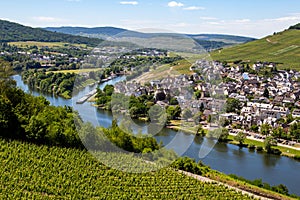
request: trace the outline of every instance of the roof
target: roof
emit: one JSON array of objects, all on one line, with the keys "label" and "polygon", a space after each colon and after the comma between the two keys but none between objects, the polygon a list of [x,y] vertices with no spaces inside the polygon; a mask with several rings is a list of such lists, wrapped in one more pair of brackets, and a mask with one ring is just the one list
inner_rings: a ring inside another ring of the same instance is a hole
[{"label": "roof", "polygon": [[249,80],[250,78],[249,79],[249,74],[247,73],[243,73],[242,76],[244,80]]}]

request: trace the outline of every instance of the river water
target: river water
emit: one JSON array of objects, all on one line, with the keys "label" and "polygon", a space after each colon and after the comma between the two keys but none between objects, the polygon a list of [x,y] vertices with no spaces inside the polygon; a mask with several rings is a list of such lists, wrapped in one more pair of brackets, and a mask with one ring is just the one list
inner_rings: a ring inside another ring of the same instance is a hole
[{"label": "river water", "polygon": [[[260,179],[272,185],[285,184],[288,188],[290,193],[300,195],[300,162],[294,160],[288,157],[271,155],[249,151],[248,149],[229,144],[217,143],[215,141],[204,138],[204,139],[197,138],[193,135],[174,131],[169,129],[163,129],[161,133],[155,137],[158,142],[162,141],[164,145],[168,146],[171,142],[173,148],[177,153],[184,152],[183,155],[193,158],[197,161],[201,160],[204,164],[208,165],[213,169],[220,171],[227,174],[235,174],[251,180],[256,179]],[[27,92],[36,96],[43,95],[53,106],[71,106],[78,111],[83,120],[98,126],[109,127],[113,118],[112,113],[107,111],[99,110],[91,105],[91,103],[87,102],[83,104],[76,104],[76,100],[80,98],[97,87],[98,86],[87,87],[82,91],[75,95],[74,95],[72,99],[67,100],[60,97],[56,97],[30,90],[26,84],[22,80],[20,75],[16,75],[12,78],[17,82],[17,86]],[[125,79],[125,77],[118,77],[99,86],[102,90],[107,84],[114,84]],[[144,132],[146,129],[146,125],[142,123],[138,124],[143,127]]]}]

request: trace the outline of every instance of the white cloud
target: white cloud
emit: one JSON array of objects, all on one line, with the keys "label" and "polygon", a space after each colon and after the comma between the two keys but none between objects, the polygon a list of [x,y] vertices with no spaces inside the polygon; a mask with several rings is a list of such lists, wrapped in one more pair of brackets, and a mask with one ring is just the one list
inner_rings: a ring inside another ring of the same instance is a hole
[{"label": "white cloud", "polygon": [[208,24],[213,25],[220,25],[222,23],[218,22],[208,22]]},{"label": "white cloud", "polygon": [[244,23],[252,21],[249,19],[237,19],[239,20],[235,20],[235,22],[240,23]]},{"label": "white cloud", "polygon": [[138,2],[136,1],[121,1],[120,4],[125,5],[138,5]]},{"label": "white cloud", "polygon": [[183,7],[184,5],[184,4],[179,2],[173,1],[172,1],[168,3],[168,6],[171,7]]},{"label": "white cloud", "polygon": [[66,20],[59,18],[52,17],[40,16],[36,16],[38,17],[33,17],[33,20],[39,22],[48,22],[46,23],[53,22],[65,22]]},{"label": "white cloud", "polygon": [[212,20],[217,20],[217,18],[213,17],[200,17],[200,19],[209,21]]},{"label": "white cloud", "polygon": [[182,22],[181,23],[173,24],[170,26],[177,27],[187,27],[191,24],[189,24]]},{"label": "white cloud", "polygon": [[300,16],[295,16],[297,15],[293,16],[289,16],[277,18],[271,19],[266,19],[266,21],[276,21],[280,22],[291,21],[300,20]]},{"label": "white cloud", "polygon": [[185,10],[205,10],[205,8],[203,7],[193,6],[188,7],[182,8]]}]

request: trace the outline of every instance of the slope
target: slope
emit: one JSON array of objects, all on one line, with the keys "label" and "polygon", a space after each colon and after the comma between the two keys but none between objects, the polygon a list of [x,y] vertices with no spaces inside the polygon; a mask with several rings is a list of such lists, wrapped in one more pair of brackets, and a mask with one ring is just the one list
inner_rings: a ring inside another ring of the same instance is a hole
[{"label": "slope", "polygon": [[94,38],[90,38],[84,37],[65,34],[61,33],[57,33],[45,30],[38,28],[34,28],[11,22],[3,20],[0,20],[0,42],[8,42],[27,41],[50,42],[63,42],[79,44],[85,44],[89,45],[94,46],[98,45],[102,40]]},{"label": "slope", "polygon": [[77,27],[48,27],[44,29],[46,30],[69,34],[85,36],[89,37],[106,39],[110,37],[123,37],[130,38],[128,37],[143,38],[149,38],[153,37],[166,36],[166,35],[176,37],[188,37],[192,38],[198,42],[202,47],[208,50],[215,49],[227,46],[231,46],[237,44],[239,44],[255,40],[254,38],[245,37],[229,35],[209,34],[199,34],[195,35],[191,34],[163,33],[147,33],[128,30],[119,28],[111,27],[97,27],[93,28]]},{"label": "slope", "polygon": [[285,68],[300,69],[300,30],[293,29],[289,29],[261,39],[247,43],[228,48],[215,51],[210,54],[214,60],[227,61],[232,61],[241,60],[252,63],[259,61],[273,62],[278,63],[280,67]]},{"label": "slope", "polygon": [[[214,183],[205,183],[179,173],[173,170],[167,168],[154,172],[141,174],[127,173],[108,168],[99,162],[86,151],[54,147],[41,146],[15,141],[6,141],[0,138],[0,158],[2,162],[0,164],[0,171],[1,175],[0,182],[0,199],[18,199],[22,198],[27,199],[253,199],[225,186]],[[135,167],[135,163],[131,163],[131,167]]]}]

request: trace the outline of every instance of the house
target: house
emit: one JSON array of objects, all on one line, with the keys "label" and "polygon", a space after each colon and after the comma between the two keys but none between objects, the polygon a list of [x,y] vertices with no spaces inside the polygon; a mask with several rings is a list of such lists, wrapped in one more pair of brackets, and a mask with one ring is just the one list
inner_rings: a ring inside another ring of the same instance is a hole
[{"label": "house", "polygon": [[295,118],[296,118],[300,117],[300,109],[294,109],[294,111],[292,113],[292,117]]}]

